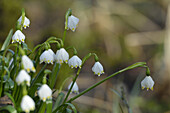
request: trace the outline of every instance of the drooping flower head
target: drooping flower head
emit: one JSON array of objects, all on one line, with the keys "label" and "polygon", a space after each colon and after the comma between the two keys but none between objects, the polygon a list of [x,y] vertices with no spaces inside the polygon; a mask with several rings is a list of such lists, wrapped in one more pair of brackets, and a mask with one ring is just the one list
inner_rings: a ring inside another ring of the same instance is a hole
[{"label": "drooping flower head", "polygon": [[32,61],[29,59],[30,58],[25,55],[23,55],[22,58],[22,62],[25,70],[29,73],[30,71],[35,72],[36,71]]},{"label": "drooping flower head", "polygon": [[25,70],[21,70],[16,78],[16,81],[18,85],[19,85],[25,81],[26,81],[26,83],[29,87],[30,85],[30,81],[31,79],[30,74],[29,76]]},{"label": "drooping flower head", "polygon": [[50,88],[47,84],[43,84],[38,91],[38,95],[42,101],[43,100],[45,103],[46,99],[48,99],[52,98],[52,90]]},{"label": "drooping flower head", "polygon": [[[25,16],[25,17],[24,21],[23,26],[25,30],[27,26],[28,28],[30,24],[30,20]],[[22,15],[18,20],[18,21],[21,26],[22,19]]]},{"label": "drooping flower head", "polygon": [[93,73],[94,71],[94,74],[97,74],[99,76],[104,73],[103,67],[100,62],[96,61],[98,62],[95,62],[94,66],[92,68]]},{"label": "drooping flower head", "polygon": [[[75,93],[78,94],[79,92],[79,88],[76,82],[75,82],[71,91],[71,93]],[[68,91],[70,89],[73,82],[71,82],[68,87]]]},{"label": "drooping flower head", "polygon": [[20,43],[25,41],[25,35],[19,30],[17,30],[12,37],[12,43],[16,42]]},{"label": "drooping flower head", "polygon": [[69,59],[68,64],[71,68],[75,67],[76,69],[77,67],[81,68],[82,62],[82,60],[76,55],[75,55]]},{"label": "drooping flower head", "polygon": [[67,63],[69,59],[69,55],[65,49],[64,48],[60,48],[62,49],[57,50],[56,54],[55,59],[57,62],[58,63],[62,64],[63,62]]},{"label": "drooping flower head", "polygon": [[68,30],[70,29],[74,32],[75,31],[77,26],[78,26],[79,19],[76,17],[72,15],[68,17],[68,26],[67,24]]},{"label": "drooping flower head", "polygon": [[54,52],[50,49],[49,49],[47,50],[46,50],[41,54],[40,59],[40,63],[44,62],[49,64],[49,63],[53,64],[53,63],[55,56]]},{"label": "drooping flower head", "polygon": [[34,110],[35,108],[35,103],[33,99],[31,97],[27,95],[23,96],[23,97],[21,101],[21,106],[22,110],[26,112],[26,113],[30,113],[29,112]]},{"label": "drooping flower head", "polygon": [[147,92],[149,89],[153,90],[154,82],[152,78],[150,77],[152,76],[147,76],[141,81],[141,85],[142,89],[147,88]]}]

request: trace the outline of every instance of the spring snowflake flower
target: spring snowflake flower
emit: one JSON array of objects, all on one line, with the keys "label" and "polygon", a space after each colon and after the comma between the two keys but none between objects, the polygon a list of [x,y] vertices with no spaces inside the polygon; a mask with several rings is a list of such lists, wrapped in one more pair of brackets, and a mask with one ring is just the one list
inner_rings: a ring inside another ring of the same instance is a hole
[{"label": "spring snowflake flower", "polygon": [[[79,92],[79,88],[76,82],[75,82],[71,91],[71,93],[75,93],[78,94]],[[68,87],[68,91],[70,89],[73,82],[71,82]]]},{"label": "spring snowflake flower", "polygon": [[97,74],[99,76],[104,73],[103,67],[100,62],[95,62],[94,66],[92,68],[92,72],[93,70],[94,74]]},{"label": "spring snowflake flower", "polygon": [[[25,30],[27,26],[28,28],[30,24],[30,20],[25,16],[25,17],[24,21],[23,26]],[[18,21],[21,26],[22,17],[22,15],[18,20]]]},{"label": "spring snowflake flower", "polygon": [[77,67],[81,68],[82,62],[82,60],[76,55],[73,56],[73,57],[69,59],[68,64],[71,68],[75,67],[76,69]]},{"label": "spring snowflake flower", "polygon": [[151,90],[153,90],[154,82],[152,78],[150,77],[152,76],[147,76],[141,81],[141,85],[142,89],[147,88],[147,92],[148,91],[150,87]]},{"label": "spring snowflake flower", "polygon": [[35,108],[35,103],[33,99],[31,97],[27,95],[23,96],[23,97],[21,101],[21,106],[22,110],[26,112],[26,113],[30,113],[29,112],[34,110]]},{"label": "spring snowflake flower", "polygon": [[38,91],[38,94],[41,100],[43,100],[45,103],[46,99],[52,98],[52,91],[47,84],[43,84]]},{"label": "spring snowflake flower", "polygon": [[12,37],[12,43],[16,42],[20,43],[25,41],[25,35],[19,30],[17,30]]},{"label": "spring snowflake flower", "polygon": [[53,51],[50,49],[49,49],[45,51],[41,54],[40,59],[40,63],[44,62],[49,64],[49,63],[53,64],[54,59],[55,55]]},{"label": "spring snowflake flower", "polygon": [[36,71],[32,61],[29,59],[30,58],[25,55],[23,55],[22,58],[22,62],[25,70],[29,73],[30,71],[35,72]]},{"label": "spring snowflake flower", "polygon": [[78,25],[79,19],[76,17],[72,15],[68,17],[68,26],[67,26],[69,31],[70,28],[73,32],[74,32],[76,28]]},{"label": "spring snowflake flower", "polygon": [[67,63],[69,58],[69,54],[67,52],[64,48],[59,49],[61,50],[57,50],[55,58],[57,62],[58,63],[62,64],[63,62]]},{"label": "spring snowflake flower", "polygon": [[29,76],[25,70],[21,70],[16,78],[16,81],[18,85],[19,85],[25,81],[26,81],[26,83],[29,87],[30,85],[30,81],[31,79],[30,74]]}]

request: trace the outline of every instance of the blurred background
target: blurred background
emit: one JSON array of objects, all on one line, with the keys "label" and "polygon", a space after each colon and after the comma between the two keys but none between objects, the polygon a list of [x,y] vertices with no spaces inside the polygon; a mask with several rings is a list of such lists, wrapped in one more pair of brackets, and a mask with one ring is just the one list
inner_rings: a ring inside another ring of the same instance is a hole
[{"label": "blurred background", "polygon": [[[23,31],[26,36],[26,42],[31,49],[36,45],[42,43],[50,36],[62,37],[63,35],[65,18],[65,12],[71,7],[73,15],[80,19],[78,27],[75,33],[69,30],[66,35],[65,47],[73,46],[77,49],[79,57],[82,58],[90,52],[94,52],[99,56],[100,62],[104,65],[105,74],[100,77],[94,75],[91,69],[95,62],[93,58],[90,58],[85,64],[77,80],[77,83],[80,89],[80,92],[111,74],[136,62],[145,60],[150,68],[152,77],[155,82],[154,91],[141,90],[140,82],[145,76],[145,69],[141,68],[137,68],[123,73],[116,76],[77,99],[73,102],[80,113],[127,113],[129,108],[135,113],[170,113],[170,36],[170,0],[63,0],[0,0],[0,44],[1,46],[11,28],[15,28],[15,24],[21,13],[21,9],[25,7],[26,16],[30,19],[31,23],[29,28]],[[71,75],[75,75],[76,70],[72,70],[66,65],[62,65],[62,68],[57,79],[56,88],[60,88],[59,87],[65,78]],[[65,85],[63,91],[67,92],[67,87],[71,80]],[[123,101],[116,93],[116,92],[124,96]],[[56,53],[56,47],[52,44],[52,48]],[[73,55],[73,51],[69,51],[70,57]]]}]

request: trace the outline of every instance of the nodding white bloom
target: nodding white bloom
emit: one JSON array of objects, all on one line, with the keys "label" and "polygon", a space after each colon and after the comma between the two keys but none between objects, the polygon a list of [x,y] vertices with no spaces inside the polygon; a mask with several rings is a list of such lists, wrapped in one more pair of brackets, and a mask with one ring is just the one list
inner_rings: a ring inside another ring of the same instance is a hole
[{"label": "nodding white bloom", "polygon": [[71,68],[75,67],[76,69],[77,67],[81,68],[82,62],[82,60],[76,55],[73,56],[73,57],[69,59],[68,64]]},{"label": "nodding white bloom", "polygon": [[103,67],[100,62],[95,62],[94,66],[92,68],[92,72],[93,70],[94,74],[97,74],[99,76],[104,73]]},{"label": "nodding white bloom", "polygon": [[[24,21],[23,26],[25,30],[27,26],[28,28],[30,24],[30,20],[25,16],[25,17]],[[22,19],[22,15],[18,20],[18,21],[21,26]]]},{"label": "nodding white bloom", "polygon": [[28,73],[24,70],[21,70],[17,76],[16,79],[17,84],[19,85],[23,82],[26,81],[27,85],[30,86],[30,82],[31,78],[29,74],[26,74]]},{"label": "nodding white bloom", "polygon": [[56,54],[55,59],[57,62],[58,63],[62,64],[63,62],[67,63],[69,58],[69,54],[67,52],[64,48],[59,49],[61,50],[57,50]]},{"label": "nodding white bloom", "polygon": [[[71,93],[75,93],[78,94],[79,92],[79,88],[76,82],[75,82],[71,91]],[[73,82],[71,82],[68,87],[68,91],[70,89]]]},{"label": "nodding white bloom", "polygon": [[12,37],[12,43],[17,42],[19,42],[20,43],[25,41],[25,35],[19,30],[17,30]]},{"label": "nodding white bloom", "polygon": [[29,59],[30,58],[25,55],[23,55],[22,58],[22,62],[25,70],[29,73],[30,71],[35,72],[36,71],[32,61]]},{"label": "nodding white bloom", "polygon": [[154,82],[152,78],[150,77],[152,76],[147,76],[141,81],[141,85],[142,89],[147,88],[147,92],[148,91],[150,87],[151,90],[153,90]]},{"label": "nodding white bloom", "polygon": [[74,32],[76,28],[78,25],[79,19],[76,17],[72,15],[68,17],[68,26],[67,26],[69,31],[70,28],[73,32]]},{"label": "nodding white bloom", "polygon": [[47,84],[43,84],[38,91],[38,95],[42,101],[43,100],[45,103],[46,99],[48,99],[52,98],[52,90],[50,88]]},{"label": "nodding white bloom", "polygon": [[31,97],[27,95],[23,96],[23,97],[21,101],[21,106],[22,110],[26,112],[26,113],[30,113],[29,112],[34,110],[35,108],[35,103],[33,99]]},{"label": "nodding white bloom", "polygon": [[44,62],[49,64],[49,63],[53,64],[53,63],[55,56],[54,52],[50,49],[49,49],[45,51],[41,54],[40,59],[40,63]]}]

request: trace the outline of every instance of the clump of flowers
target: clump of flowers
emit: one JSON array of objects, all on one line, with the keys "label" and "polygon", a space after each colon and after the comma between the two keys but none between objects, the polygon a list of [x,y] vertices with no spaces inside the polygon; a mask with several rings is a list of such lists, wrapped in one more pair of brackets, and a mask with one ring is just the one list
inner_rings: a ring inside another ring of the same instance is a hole
[{"label": "clump of flowers", "polygon": [[[77,17],[73,16],[71,8],[67,10],[65,17],[65,27],[64,34],[62,38],[57,38],[54,36],[49,37],[44,43],[38,45],[32,50],[30,50],[25,42],[25,36],[22,31],[23,29],[29,27],[31,21],[25,16],[25,12],[23,8],[21,17],[17,21],[16,30],[14,34],[12,29],[1,50],[2,57],[0,63],[1,69],[0,73],[1,77],[0,90],[0,98],[4,94],[4,90],[14,103],[14,106],[9,105],[8,108],[12,109],[13,113],[20,112],[24,112],[28,113],[31,111],[45,113],[43,112],[52,113],[65,113],[69,105],[73,109],[74,113],[76,110],[74,106],[71,102],[107,80],[122,72],[133,69],[137,67],[142,67],[147,69],[145,79],[141,83],[142,89],[147,88],[153,90],[154,82],[150,75],[150,71],[145,62],[138,62],[119,71],[110,75],[81,92],[79,94],[79,88],[76,81],[82,69],[84,64],[90,57],[94,57],[95,63],[92,67],[92,71],[99,76],[104,73],[104,69],[102,65],[99,60],[98,56],[94,53],[89,53],[81,59],[78,57],[77,50],[73,47],[69,47],[65,48],[64,43],[66,35],[67,30],[71,29],[74,33],[78,25],[79,21]],[[73,69],[78,68],[75,76],[72,76],[73,81],[69,84],[66,96],[62,91],[64,85],[67,80],[71,78],[67,77],[63,82],[62,80],[62,84],[59,89],[55,89],[55,85],[60,68],[64,68],[61,66],[64,62]],[[56,54],[52,51],[51,44],[56,44],[56,50],[57,48]],[[74,54],[69,60],[69,53],[68,49],[73,49]],[[57,91],[58,96],[52,101],[52,94]],[[76,93],[77,95],[69,99],[68,98],[71,93]],[[46,69],[47,64],[55,64],[50,66],[53,68],[47,67],[50,69]],[[12,38],[12,44],[8,43]],[[10,57],[11,61],[7,61],[8,57]],[[10,84],[9,88],[5,88]],[[3,107],[0,111],[5,109]],[[14,50],[9,47],[15,48]],[[53,103],[55,100],[55,104]]]}]

